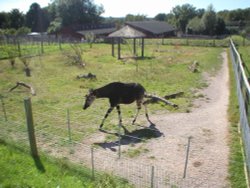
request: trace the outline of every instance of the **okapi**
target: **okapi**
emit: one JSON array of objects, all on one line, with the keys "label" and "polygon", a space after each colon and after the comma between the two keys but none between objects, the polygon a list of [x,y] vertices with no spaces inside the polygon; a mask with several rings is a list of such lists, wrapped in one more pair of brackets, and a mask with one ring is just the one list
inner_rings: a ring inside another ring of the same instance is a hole
[{"label": "okapi", "polygon": [[136,101],[137,107],[137,112],[133,120],[132,124],[134,124],[136,120],[142,105],[144,105],[145,109],[145,113],[147,120],[150,124],[154,124],[150,121],[147,110],[147,104],[151,102],[148,100],[144,101],[144,98],[156,98],[172,106],[176,107],[177,105],[174,104],[159,97],[152,95],[150,95],[146,94],[146,90],[145,89],[141,84],[137,83],[130,83],[112,82],[100,88],[96,89],[90,89],[88,94],[86,96],[85,105],[84,103],[83,109],[87,109],[93,102],[96,98],[109,98],[110,106],[105,115],[100,125],[100,131],[102,128],[105,120],[115,107],[116,107],[118,113],[120,125],[122,122],[120,107],[120,104],[130,104]]}]

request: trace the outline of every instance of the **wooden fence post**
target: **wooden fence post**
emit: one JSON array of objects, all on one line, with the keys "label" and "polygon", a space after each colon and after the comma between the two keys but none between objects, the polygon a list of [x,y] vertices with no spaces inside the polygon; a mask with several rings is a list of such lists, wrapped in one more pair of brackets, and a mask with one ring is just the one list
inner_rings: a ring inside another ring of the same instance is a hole
[{"label": "wooden fence post", "polygon": [[141,57],[144,58],[144,39],[143,37],[141,42],[142,42],[141,46],[142,44],[141,49]]},{"label": "wooden fence post", "polygon": [[58,40],[60,52],[62,49],[61,40],[61,36],[58,36]]},{"label": "wooden fence post", "polygon": [[4,115],[5,121],[8,121],[6,111],[4,102],[3,97],[0,96],[1,100],[2,108]]},{"label": "wooden fence post", "polygon": [[133,41],[133,55],[137,56],[136,55],[136,38],[134,38]]},{"label": "wooden fence post", "polygon": [[110,39],[112,40],[112,56],[115,57],[115,53],[114,50],[115,46],[114,42],[115,44],[114,38]]},{"label": "wooden fence post", "polygon": [[42,43],[44,43],[43,39],[44,41],[43,37],[43,33],[41,33],[41,39],[40,37],[41,41],[41,54],[45,53],[44,52],[44,44]]},{"label": "wooden fence post", "polygon": [[30,144],[31,154],[34,158],[37,158],[38,156],[38,152],[36,142],[34,127],[33,118],[31,102],[31,99],[30,98],[26,98],[25,100],[24,98],[24,103],[26,118],[27,125],[28,131],[29,140]]},{"label": "wooden fence post", "polygon": [[121,38],[118,38],[118,59],[121,59]]}]

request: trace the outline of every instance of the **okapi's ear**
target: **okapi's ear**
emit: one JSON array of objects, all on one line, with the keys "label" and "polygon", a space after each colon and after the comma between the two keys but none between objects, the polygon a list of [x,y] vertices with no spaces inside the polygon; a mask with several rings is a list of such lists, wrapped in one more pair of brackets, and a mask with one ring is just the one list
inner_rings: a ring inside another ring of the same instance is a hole
[{"label": "okapi's ear", "polygon": [[89,89],[89,93],[93,93],[94,90],[93,89]]}]

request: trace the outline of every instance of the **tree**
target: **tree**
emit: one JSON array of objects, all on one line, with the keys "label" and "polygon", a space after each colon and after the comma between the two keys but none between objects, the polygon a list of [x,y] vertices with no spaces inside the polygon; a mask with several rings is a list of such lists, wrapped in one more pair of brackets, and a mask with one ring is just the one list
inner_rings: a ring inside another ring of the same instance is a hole
[{"label": "tree", "polygon": [[195,17],[189,21],[188,26],[187,24],[186,32],[189,34],[202,34],[204,31],[204,26],[201,20],[201,18],[200,18],[197,16]]},{"label": "tree", "polygon": [[204,25],[205,29],[205,34],[212,35],[216,34],[215,33],[217,18],[216,13],[213,7],[213,5],[209,5],[206,11],[202,17],[202,21]]},{"label": "tree", "polygon": [[16,33],[18,36],[21,35],[26,35],[31,32],[30,28],[26,27],[23,27],[19,28],[16,32]]},{"label": "tree", "polygon": [[216,23],[215,27],[215,31],[216,35],[221,35],[226,33],[226,26],[225,22],[222,18],[218,17]]},{"label": "tree", "polygon": [[44,11],[45,9],[48,14],[48,17],[50,22],[53,21],[59,17],[57,14],[57,8],[55,2],[52,3],[48,5],[50,6],[44,8]]},{"label": "tree", "polygon": [[198,18],[202,18],[203,14],[204,16],[205,10],[206,9],[197,9],[196,11],[196,15]]},{"label": "tree", "polygon": [[189,21],[190,20],[196,16],[196,8],[189,4],[185,4],[181,6],[179,5],[173,8],[171,12],[174,16],[174,19],[176,27],[184,33],[186,29],[186,27]]},{"label": "tree", "polygon": [[27,26],[32,29],[30,30],[33,32],[45,32],[47,30],[49,23],[48,16],[47,18],[46,14],[43,9],[41,9],[40,5],[37,3],[33,3],[30,7],[30,8],[26,15],[26,26]]},{"label": "tree", "polygon": [[9,14],[9,22],[10,20],[9,27],[12,28],[17,29],[23,26],[24,26],[24,15],[17,9],[13,9]]},{"label": "tree", "polygon": [[[8,36],[7,38],[9,39],[7,39],[8,41],[8,45],[6,45],[0,50],[6,53],[9,61],[11,65],[12,68],[16,67],[15,66],[15,60],[17,56],[18,58],[19,52],[18,54],[18,49],[16,45],[16,30],[13,28],[9,28],[11,29],[5,29],[2,33],[3,35]],[[9,38],[10,35],[12,37],[10,38]]]},{"label": "tree", "polygon": [[156,15],[154,19],[158,21],[166,21],[167,17],[167,14],[163,13],[160,13]]},{"label": "tree", "polygon": [[146,20],[146,16],[144,15],[136,14],[138,15],[127,14],[125,18],[125,21],[141,21]]},{"label": "tree", "polygon": [[92,48],[92,44],[94,43],[96,37],[94,33],[92,32],[88,32],[90,33],[85,34],[85,37],[90,47],[91,48]]},{"label": "tree", "polygon": [[60,18],[56,18],[55,20],[51,22],[49,27],[48,28],[47,32],[50,34],[55,34],[57,39],[58,36],[58,32],[61,30],[62,26],[62,19]]},{"label": "tree", "polygon": [[250,16],[250,8],[245,8],[247,9],[238,9],[230,11],[227,10],[221,11],[217,13],[217,17],[219,17],[223,19],[227,27],[229,33],[230,32],[232,34],[239,34],[246,29],[249,24]]},{"label": "tree", "polygon": [[97,23],[101,21],[101,17],[100,16],[104,11],[103,7],[102,6],[98,6],[93,3],[92,0],[55,0],[54,2],[56,6],[56,9],[57,17],[60,17],[62,20],[62,25],[64,26],[68,26],[76,24],[91,23]]},{"label": "tree", "polygon": [[5,29],[9,27],[10,23],[9,17],[9,13],[4,12],[0,12],[0,28]]}]

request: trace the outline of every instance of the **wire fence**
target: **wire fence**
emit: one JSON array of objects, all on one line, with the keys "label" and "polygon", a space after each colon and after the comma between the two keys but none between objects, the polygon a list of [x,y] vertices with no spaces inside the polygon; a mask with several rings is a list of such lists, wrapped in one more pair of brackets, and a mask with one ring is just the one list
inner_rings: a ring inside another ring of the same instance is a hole
[{"label": "wire fence", "polygon": [[[180,137],[168,136],[165,143],[163,152],[168,154],[160,161],[154,160],[152,155],[152,160],[145,159],[141,161],[139,157],[132,157],[135,151],[143,153],[148,151],[144,148],[140,148],[140,145],[147,143],[150,139],[155,138],[163,137],[162,133],[154,127],[137,127],[133,134],[122,131],[118,128],[106,131],[105,134],[96,131],[97,126],[101,121],[102,117],[93,112],[94,116],[88,117],[86,112],[73,109],[70,105],[65,109],[59,107],[42,104],[43,108],[39,104],[34,102],[32,109],[32,116],[34,120],[35,137],[37,149],[57,158],[63,158],[81,165],[88,166],[92,171],[92,176],[95,177],[99,176],[100,172],[107,172],[126,179],[136,187],[219,187],[224,187],[228,185],[225,178],[228,172],[217,170],[198,169],[192,174],[190,170],[189,158],[194,158],[200,155],[200,149],[196,146],[203,138]],[[0,138],[16,142],[21,147],[28,151],[30,150],[27,123],[26,121],[27,113],[24,107],[25,102],[21,99],[14,99],[10,97],[1,98],[0,121]],[[223,157],[218,157],[220,166],[227,165],[228,161],[222,161]],[[117,119],[117,114],[113,112],[113,117],[111,116],[109,124],[113,121]],[[218,182],[218,177],[222,177],[223,182]],[[139,145],[138,149],[133,149],[133,145]],[[208,161],[212,165],[216,160]],[[199,162],[192,165],[200,166]],[[121,136],[118,132],[122,132]],[[112,123],[117,125],[117,122]],[[155,155],[162,155],[160,153]]]},{"label": "wire fence", "polygon": [[[235,46],[233,41],[231,39],[230,43],[230,47],[231,57],[234,69],[235,77],[237,88],[238,99],[240,112],[240,121],[241,131],[245,149],[247,167],[248,171],[249,172],[250,172],[250,131],[249,127],[250,117],[250,92],[249,79],[246,75],[244,70],[244,66],[240,56]],[[249,177],[249,173],[248,172],[248,174]]]}]

